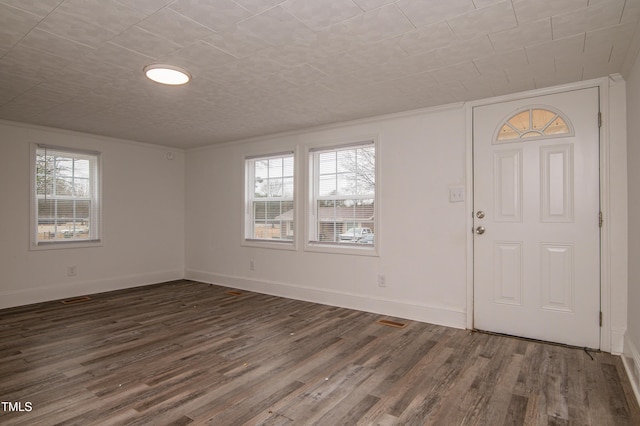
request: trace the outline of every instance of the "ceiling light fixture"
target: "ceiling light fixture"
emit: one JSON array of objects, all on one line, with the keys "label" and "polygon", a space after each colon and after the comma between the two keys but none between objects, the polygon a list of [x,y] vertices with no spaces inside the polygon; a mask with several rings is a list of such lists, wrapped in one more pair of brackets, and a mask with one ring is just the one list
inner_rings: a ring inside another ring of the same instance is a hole
[{"label": "ceiling light fixture", "polygon": [[190,81],[191,77],[188,71],[183,68],[171,65],[163,64],[151,64],[143,68],[146,77],[158,83],[169,85],[181,85]]}]

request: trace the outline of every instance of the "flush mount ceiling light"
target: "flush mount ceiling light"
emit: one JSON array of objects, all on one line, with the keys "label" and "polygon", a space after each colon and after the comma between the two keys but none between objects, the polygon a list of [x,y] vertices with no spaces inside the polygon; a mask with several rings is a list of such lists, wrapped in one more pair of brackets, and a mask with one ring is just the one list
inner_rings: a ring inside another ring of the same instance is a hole
[{"label": "flush mount ceiling light", "polygon": [[188,71],[180,67],[164,64],[153,64],[144,67],[144,72],[147,77],[152,80],[159,83],[169,85],[181,85],[186,83],[192,78]]}]

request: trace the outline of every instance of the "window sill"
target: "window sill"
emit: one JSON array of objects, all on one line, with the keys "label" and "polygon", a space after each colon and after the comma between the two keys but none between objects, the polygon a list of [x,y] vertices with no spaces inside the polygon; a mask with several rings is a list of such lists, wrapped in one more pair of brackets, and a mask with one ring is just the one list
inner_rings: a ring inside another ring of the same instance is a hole
[{"label": "window sill", "polygon": [[61,241],[49,242],[31,243],[30,250],[35,251],[46,250],[67,249],[86,248],[99,247],[103,246],[103,242],[100,240],[92,240],[90,241]]},{"label": "window sill", "polygon": [[242,246],[263,248],[270,249],[284,250],[293,251],[297,250],[296,243],[292,240],[278,240],[274,241],[257,239],[242,239]]},{"label": "window sill", "polygon": [[305,246],[305,251],[312,252],[348,255],[379,257],[379,249],[377,245],[374,246],[362,244],[363,245],[351,244],[323,243],[307,242]]}]

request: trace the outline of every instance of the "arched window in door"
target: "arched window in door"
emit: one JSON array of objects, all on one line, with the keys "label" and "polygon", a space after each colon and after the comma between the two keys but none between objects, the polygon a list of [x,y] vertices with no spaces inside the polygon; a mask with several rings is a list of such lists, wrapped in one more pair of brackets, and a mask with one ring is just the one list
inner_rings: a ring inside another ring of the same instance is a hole
[{"label": "arched window in door", "polygon": [[497,131],[494,139],[494,143],[504,143],[513,142],[526,139],[541,139],[562,137],[574,135],[573,127],[568,119],[561,112],[549,107],[545,106],[543,107],[527,107],[517,111],[502,122]]}]

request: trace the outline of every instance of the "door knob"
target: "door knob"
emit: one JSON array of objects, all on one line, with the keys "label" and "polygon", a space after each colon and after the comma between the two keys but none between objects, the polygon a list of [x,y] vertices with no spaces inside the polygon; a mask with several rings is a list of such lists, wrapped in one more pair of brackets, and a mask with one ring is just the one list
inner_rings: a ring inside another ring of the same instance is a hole
[{"label": "door knob", "polygon": [[478,226],[475,231],[477,235],[478,233],[479,235],[484,234],[485,230],[486,229],[482,226]]}]

